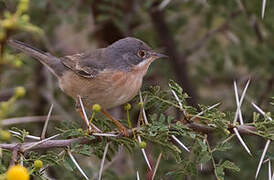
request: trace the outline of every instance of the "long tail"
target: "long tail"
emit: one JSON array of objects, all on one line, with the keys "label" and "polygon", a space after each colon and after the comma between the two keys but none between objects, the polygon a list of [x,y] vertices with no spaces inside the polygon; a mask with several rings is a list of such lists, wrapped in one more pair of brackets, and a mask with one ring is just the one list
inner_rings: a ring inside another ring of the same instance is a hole
[{"label": "long tail", "polygon": [[8,42],[8,44],[12,47],[17,49],[32,57],[33,57],[38,60],[43,64],[48,67],[51,72],[58,77],[60,77],[66,69],[66,68],[62,63],[59,58],[56,57],[48,53],[42,51],[29,45],[19,41],[10,39]]}]

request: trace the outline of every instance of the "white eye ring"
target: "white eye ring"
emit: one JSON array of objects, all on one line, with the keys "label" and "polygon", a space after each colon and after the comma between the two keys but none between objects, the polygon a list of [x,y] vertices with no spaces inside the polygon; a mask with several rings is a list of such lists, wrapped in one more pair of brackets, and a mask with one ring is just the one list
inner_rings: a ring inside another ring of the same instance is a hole
[{"label": "white eye ring", "polygon": [[139,50],[137,54],[140,58],[142,58],[146,57],[146,53],[147,54],[145,50]]}]

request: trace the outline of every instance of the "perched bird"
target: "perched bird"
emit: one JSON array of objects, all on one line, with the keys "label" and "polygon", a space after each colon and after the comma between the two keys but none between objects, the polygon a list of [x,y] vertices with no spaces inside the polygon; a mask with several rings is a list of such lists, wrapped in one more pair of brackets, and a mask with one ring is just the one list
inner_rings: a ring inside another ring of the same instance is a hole
[{"label": "perched bird", "polygon": [[[105,48],[97,49],[90,52],[71,55],[63,57],[57,57],[16,40],[8,40],[9,45],[33,57],[38,60],[48,68],[57,78],[62,91],[73,98],[76,102],[76,109],[81,113],[81,109],[79,105],[79,96],[81,97],[85,107],[89,108],[98,103],[104,110],[102,111],[110,117],[105,110],[126,103],[136,96],[142,84],[143,78],[146,73],[149,66],[155,59],[165,57],[165,55],[153,51],[147,44],[140,40],[132,37],[128,37],[117,41]],[[110,118],[118,127],[124,135],[126,130],[124,126],[114,119]]]}]

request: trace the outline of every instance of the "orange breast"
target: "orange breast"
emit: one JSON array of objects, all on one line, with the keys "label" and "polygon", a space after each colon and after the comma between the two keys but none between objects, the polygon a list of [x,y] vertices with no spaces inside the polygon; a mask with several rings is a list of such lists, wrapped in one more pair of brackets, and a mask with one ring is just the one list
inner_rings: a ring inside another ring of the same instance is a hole
[{"label": "orange breast", "polygon": [[100,104],[104,109],[111,108],[125,103],[131,100],[135,96],[136,96],[142,84],[142,80],[145,73],[146,73],[146,69],[134,69],[129,72],[118,71],[120,72],[113,73],[113,71],[107,70],[103,72],[98,76],[94,78],[84,78],[77,75],[73,71],[68,71],[59,81],[60,88],[67,94],[76,100],[77,100],[77,95],[80,95],[83,99],[85,105],[89,107],[96,103]]}]

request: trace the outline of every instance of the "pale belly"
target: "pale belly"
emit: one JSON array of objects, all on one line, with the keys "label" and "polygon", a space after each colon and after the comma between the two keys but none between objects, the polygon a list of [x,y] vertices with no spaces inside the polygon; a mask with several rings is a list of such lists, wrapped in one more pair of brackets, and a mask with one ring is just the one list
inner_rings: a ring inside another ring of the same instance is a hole
[{"label": "pale belly", "polygon": [[77,75],[71,71],[67,71],[63,77],[59,79],[59,83],[60,87],[65,93],[73,98],[78,102],[78,95],[80,95],[84,103],[87,108],[91,108],[93,104],[100,104],[102,108],[107,109],[123,104],[129,101],[136,96],[142,84],[142,80],[145,72],[137,71],[133,73],[123,72],[116,73],[115,76],[113,73],[109,72],[102,73],[101,75],[96,77],[96,80],[92,78],[84,78]]}]

